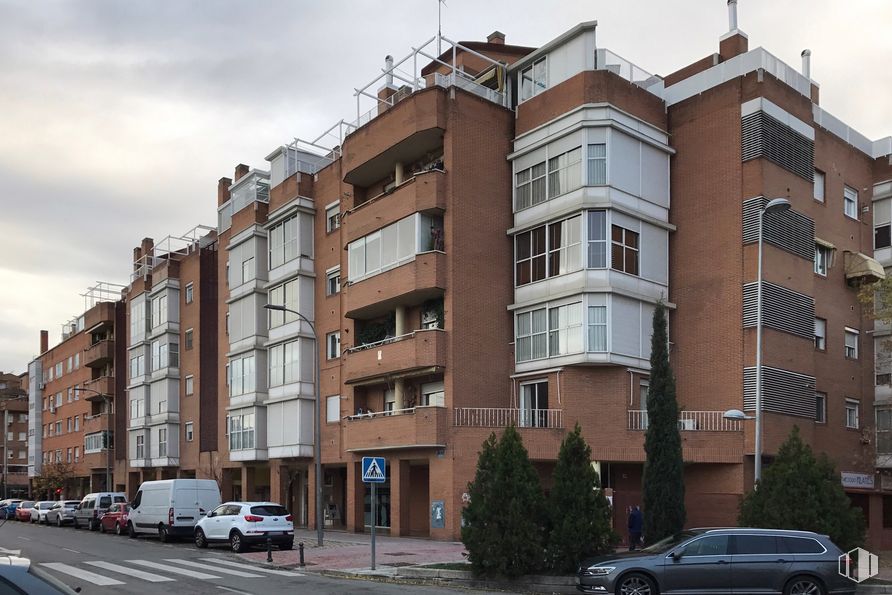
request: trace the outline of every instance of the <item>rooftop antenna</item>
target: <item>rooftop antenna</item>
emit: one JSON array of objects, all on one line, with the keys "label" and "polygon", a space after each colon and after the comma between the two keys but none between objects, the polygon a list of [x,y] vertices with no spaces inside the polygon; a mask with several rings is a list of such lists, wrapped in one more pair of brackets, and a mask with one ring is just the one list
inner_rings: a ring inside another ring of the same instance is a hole
[{"label": "rooftop antenna", "polygon": [[437,55],[439,56],[441,53],[441,39],[442,35],[441,28],[441,5],[446,6],[445,0],[438,0],[438,23],[437,46]]}]

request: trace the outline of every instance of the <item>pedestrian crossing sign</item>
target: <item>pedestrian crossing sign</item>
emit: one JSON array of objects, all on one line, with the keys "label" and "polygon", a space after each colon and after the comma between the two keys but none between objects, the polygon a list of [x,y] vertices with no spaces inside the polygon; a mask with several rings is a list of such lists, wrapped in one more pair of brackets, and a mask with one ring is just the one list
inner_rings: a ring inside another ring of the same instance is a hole
[{"label": "pedestrian crossing sign", "polygon": [[384,483],[386,480],[386,463],[384,457],[362,457],[362,481],[366,483]]}]

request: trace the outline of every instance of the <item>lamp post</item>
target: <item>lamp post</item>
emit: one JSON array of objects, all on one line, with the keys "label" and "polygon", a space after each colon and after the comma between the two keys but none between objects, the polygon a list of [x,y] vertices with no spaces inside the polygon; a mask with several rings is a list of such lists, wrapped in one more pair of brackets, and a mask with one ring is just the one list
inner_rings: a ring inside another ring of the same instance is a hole
[{"label": "lamp post", "polygon": [[277,304],[267,304],[263,307],[272,311],[288,312],[296,315],[309,326],[315,342],[314,355],[314,396],[315,400],[314,419],[315,488],[315,505],[317,536],[317,543],[320,548],[323,544],[323,514],[322,491],[321,444],[321,431],[320,416],[321,412],[320,381],[321,377],[320,372],[319,341],[314,324],[302,314],[283,305]]},{"label": "lamp post", "polygon": [[756,375],[755,398],[755,450],[754,473],[754,487],[761,480],[762,460],[762,313],[763,309],[762,294],[763,229],[765,214],[785,211],[790,209],[791,203],[785,198],[775,198],[767,202],[759,211],[758,226],[758,258],[757,281],[757,310],[756,333]]},{"label": "lamp post", "polygon": [[86,387],[75,387],[75,392],[89,392],[94,394],[86,399],[92,401],[97,399],[101,399],[105,405],[106,421],[106,431],[103,442],[106,450],[106,484],[106,491],[115,491],[111,485],[111,473],[110,471],[111,449],[109,437],[111,432],[110,421],[110,405],[112,400],[111,396]]}]

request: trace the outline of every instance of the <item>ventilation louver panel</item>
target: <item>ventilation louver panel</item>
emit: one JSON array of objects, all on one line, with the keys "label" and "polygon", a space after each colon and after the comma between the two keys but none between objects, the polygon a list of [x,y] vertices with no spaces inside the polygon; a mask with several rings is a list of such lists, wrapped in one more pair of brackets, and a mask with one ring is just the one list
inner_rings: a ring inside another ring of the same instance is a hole
[{"label": "ventilation louver panel", "polygon": [[[810,376],[772,367],[762,366],[762,411],[810,418],[814,419],[816,411],[815,390],[815,378]],[[744,369],[744,410],[748,412],[755,412],[755,389],[756,367],[749,367]]]},{"label": "ventilation louver panel", "polygon": [[[771,328],[807,339],[813,340],[814,334],[814,299],[810,296],[767,282],[763,282],[763,292],[762,296],[763,304],[762,321],[763,327]],[[743,292],[743,324],[745,328],[755,327],[757,319],[757,307],[758,283],[749,283],[744,285]]]},{"label": "ventilation louver panel", "polygon": [[[769,213],[764,216],[763,238],[766,242],[809,261],[813,261],[815,245],[814,221],[808,217],[793,210]],[[769,201],[763,197],[757,197],[743,201],[743,244],[758,242],[758,221],[760,210]]]},{"label": "ventilation louver panel", "polygon": [[741,118],[742,146],[742,160],[745,161],[762,157],[800,177],[812,183],[814,172],[814,142],[763,111],[758,111]]}]

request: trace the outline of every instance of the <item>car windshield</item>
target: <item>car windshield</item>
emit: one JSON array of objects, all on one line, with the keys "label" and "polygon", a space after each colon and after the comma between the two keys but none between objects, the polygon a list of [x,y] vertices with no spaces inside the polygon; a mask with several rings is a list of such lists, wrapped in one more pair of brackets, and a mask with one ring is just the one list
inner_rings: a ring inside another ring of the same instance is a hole
[{"label": "car windshield", "polygon": [[680,543],[689,539],[702,533],[702,531],[690,530],[686,531],[683,531],[659,541],[644,548],[641,551],[654,554],[658,554],[666,552]]},{"label": "car windshield", "polygon": [[52,507],[55,503],[56,502],[50,501],[43,501],[39,503],[41,509],[48,508]]},{"label": "car windshield", "polygon": [[32,501],[25,501],[27,502],[22,502],[20,505],[21,508],[32,508],[35,503]]},{"label": "car windshield", "polygon": [[258,506],[252,506],[250,510],[252,514],[264,516],[287,516],[288,514],[287,510],[282,506],[276,505],[262,505]]}]

